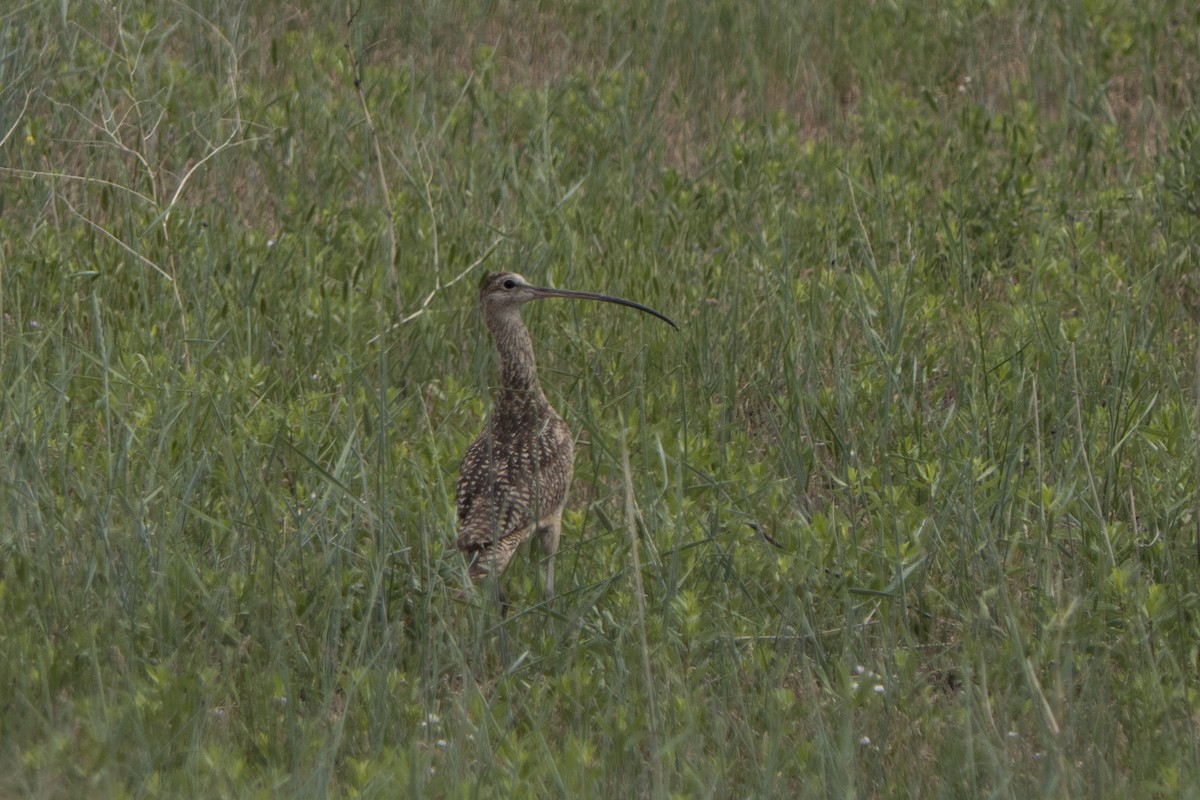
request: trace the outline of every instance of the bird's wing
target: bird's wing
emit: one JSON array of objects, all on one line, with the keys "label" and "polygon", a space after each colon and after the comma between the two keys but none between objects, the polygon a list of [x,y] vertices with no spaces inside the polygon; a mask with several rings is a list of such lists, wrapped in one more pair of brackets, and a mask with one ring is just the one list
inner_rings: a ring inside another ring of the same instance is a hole
[{"label": "bird's wing", "polygon": [[529,490],[521,465],[520,454],[513,451],[491,435],[490,430],[485,430],[470,447],[460,469],[456,502],[459,532],[457,547],[466,552],[474,552],[529,526],[532,521],[526,494]]},{"label": "bird's wing", "polygon": [[561,419],[552,416],[539,427],[532,442],[527,435],[495,435],[490,425],[471,445],[462,464],[457,489],[456,507],[459,530],[458,548],[467,552],[479,551],[506,537],[525,532],[533,523],[560,507],[565,500],[572,473],[571,441],[569,429]]}]

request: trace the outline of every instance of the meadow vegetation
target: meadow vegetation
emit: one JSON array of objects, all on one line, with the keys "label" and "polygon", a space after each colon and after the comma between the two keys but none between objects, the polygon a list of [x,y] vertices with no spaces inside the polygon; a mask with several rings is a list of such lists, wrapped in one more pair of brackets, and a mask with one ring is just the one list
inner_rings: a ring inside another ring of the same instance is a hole
[{"label": "meadow vegetation", "polygon": [[[248,3],[115,0],[103,3],[17,3],[0,23],[0,797],[1174,797],[1200,794],[1200,542],[1197,518],[1200,270],[1200,12],[1191,0],[1058,0],[574,2]],[[619,308],[548,301],[526,309],[548,395],[580,437],[554,600],[542,601],[536,547],[518,554],[504,581],[514,609],[506,621],[468,582],[453,540],[457,463],[486,416],[496,365],[475,305],[479,277],[503,268],[543,283],[633,297],[677,319],[680,332]]]}]

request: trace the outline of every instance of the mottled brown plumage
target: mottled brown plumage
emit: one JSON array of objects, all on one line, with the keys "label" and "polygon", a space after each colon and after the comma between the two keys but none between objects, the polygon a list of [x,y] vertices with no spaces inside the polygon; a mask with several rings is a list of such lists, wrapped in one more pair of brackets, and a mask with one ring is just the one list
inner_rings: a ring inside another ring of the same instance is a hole
[{"label": "mottled brown plumage", "polygon": [[554,594],[553,558],[561,535],[561,519],[572,477],[574,440],[569,428],[548,402],[538,380],[531,338],[520,316],[520,306],[529,301],[549,297],[571,297],[623,304],[652,314],[674,326],[670,319],[640,304],[606,295],[535,287],[513,272],[486,275],[481,284],[480,302],[486,324],[492,335],[500,362],[501,381],[492,412],[482,433],[470,446],[462,464],[457,489],[458,548],[469,557],[471,578],[502,574],[518,546],[535,531],[547,556],[546,596]]}]

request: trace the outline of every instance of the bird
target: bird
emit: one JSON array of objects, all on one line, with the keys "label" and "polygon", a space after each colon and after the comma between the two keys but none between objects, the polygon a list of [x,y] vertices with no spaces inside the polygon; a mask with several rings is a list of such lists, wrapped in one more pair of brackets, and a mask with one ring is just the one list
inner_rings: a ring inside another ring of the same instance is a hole
[{"label": "bird", "polygon": [[[575,298],[618,304],[650,314],[678,329],[672,319],[640,303],[604,294],[535,286],[515,272],[487,273],[480,282],[479,300],[483,319],[491,334],[499,358],[500,382],[489,418],[462,461],[456,489],[457,548],[467,557],[471,580],[502,575],[518,547],[535,533],[546,557],[545,597],[554,597],[554,558],[561,536],[562,516],[573,475],[574,437],[565,420],[552,408],[539,382],[532,339],[521,317],[521,307],[530,301],[548,298]],[[508,604],[497,584],[497,595],[503,616],[507,616]]]}]

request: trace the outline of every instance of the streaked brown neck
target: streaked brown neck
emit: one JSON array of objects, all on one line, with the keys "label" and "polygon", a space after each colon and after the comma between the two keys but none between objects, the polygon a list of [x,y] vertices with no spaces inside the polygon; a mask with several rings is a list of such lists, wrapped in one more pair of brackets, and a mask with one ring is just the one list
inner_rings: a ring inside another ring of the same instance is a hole
[{"label": "streaked brown neck", "polygon": [[533,402],[539,405],[546,405],[547,401],[538,380],[535,357],[531,337],[520,316],[519,310],[513,307],[496,314],[488,314],[487,325],[492,334],[500,361],[501,391],[497,399],[498,404],[523,404]]}]

